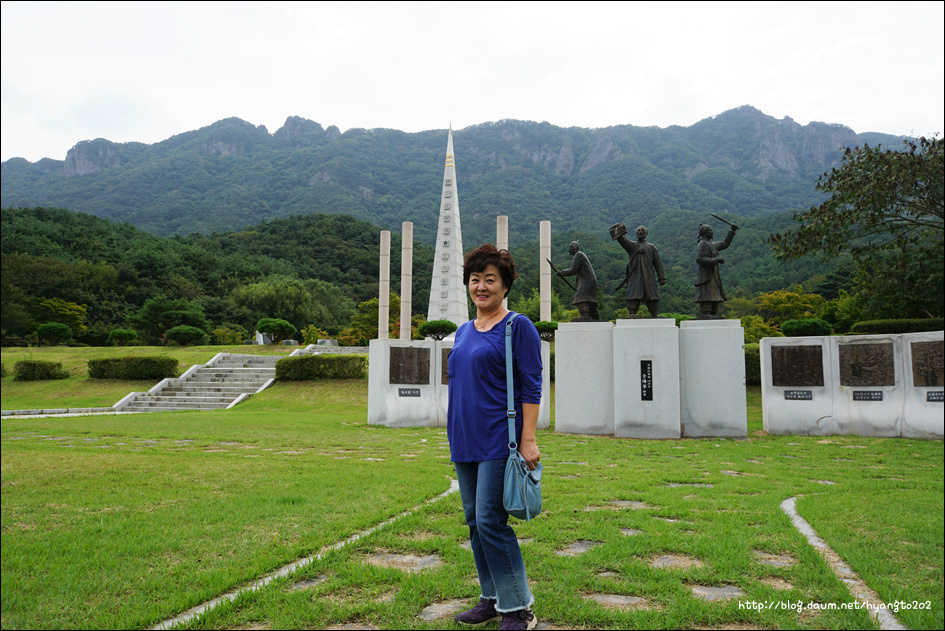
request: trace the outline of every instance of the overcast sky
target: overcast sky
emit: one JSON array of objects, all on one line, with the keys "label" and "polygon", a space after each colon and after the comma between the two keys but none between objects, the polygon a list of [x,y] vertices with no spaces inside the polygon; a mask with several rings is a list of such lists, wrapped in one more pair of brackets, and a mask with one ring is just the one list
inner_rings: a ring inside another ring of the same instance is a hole
[{"label": "overcast sky", "polygon": [[6,2],[2,2],[2,158],[62,159],[76,142],[95,138],[152,143],[235,116],[274,132],[292,115],[342,129],[387,127],[409,132],[462,127],[504,119],[547,121],[557,126],[603,127],[620,124],[651,126],[688,125],[741,105],[751,105],[774,117],[844,124],[855,131],[924,136],[943,131],[945,112],[945,15],[943,2],[524,2],[303,2],[178,2]]}]

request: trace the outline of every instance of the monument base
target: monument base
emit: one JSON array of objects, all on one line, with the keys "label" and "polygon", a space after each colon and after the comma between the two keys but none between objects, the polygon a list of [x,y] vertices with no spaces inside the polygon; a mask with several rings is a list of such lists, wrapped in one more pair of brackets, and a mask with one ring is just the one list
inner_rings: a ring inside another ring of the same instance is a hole
[{"label": "monument base", "polygon": [[679,334],[679,357],[681,433],[685,438],[708,437],[725,437],[742,438],[747,436],[747,407],[745,377],[744,332],[739,320],[691,320],[681,322]]},{"label": "monument base", "polygon": [[674,319],[619,319],[613,331],[613,364],[615,431],[616,437],[650,439],[676,439],[681,438],[680,412],[679,349],[679,334]]},{"label": "monument base", "polygon": [[555,431],[565,433],[614,435],[614,398],[613,355],[614,351],[613,324],[609,322],[584,322],[580,323],[560,323],[555,336],[556,358]]}]

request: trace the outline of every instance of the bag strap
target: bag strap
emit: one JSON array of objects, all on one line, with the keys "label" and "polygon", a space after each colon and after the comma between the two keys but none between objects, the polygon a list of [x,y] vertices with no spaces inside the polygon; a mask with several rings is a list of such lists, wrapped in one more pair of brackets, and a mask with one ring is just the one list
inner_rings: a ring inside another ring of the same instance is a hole
[{"label": "bag strap", "polygon": [[515,421],[516,413],[514,403],[513,378],[512,332],[512,322],[518,314],[512,311],[510,316],[506,322],[505,333],[506,367],[507,394],[508,408],[507,412],[509,433],[509,445],[511,451],[517,448],[515,430]]}]

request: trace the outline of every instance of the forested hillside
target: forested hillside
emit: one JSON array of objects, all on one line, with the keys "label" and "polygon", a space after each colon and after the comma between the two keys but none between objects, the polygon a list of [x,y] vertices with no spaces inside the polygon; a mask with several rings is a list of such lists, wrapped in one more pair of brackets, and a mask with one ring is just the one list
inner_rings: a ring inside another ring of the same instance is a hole
[{"label": "forested hillside", "polygon": [[[33,164],[17,158],[2,163],[2,207],[58,206],[128,223],[160,236],[237,231],[265,221],[315,213],[349,215],[398,232],[402,221],[414,221],[417,241],[433,244],[446,141],[446,130],[407,133],[386,129],[340,131],[292,116],[275,134],[239,119],[227,119],[152,145],[94,140],[79,142],[62,161],[45,159]],[[512,244],[536,239],[538,221],[550,220],[556,233],[573,230],[600,235],[615,221],[652,222],[667,214],[690,210],[703,220],[710,213],[754,218],[804,209],[823,200],[813,187],[817,176],[838,164],[843,148],[865,142],[896,145],[901,139],[879,134],[858,135],[844,126],[817,123],[801,126],[788,118],[777,120],[745,105],[687,127],[654,128],[626,125],[600,129],[562,128],[546,123],[506,120],[453,131],[465,239],[470,243],[493,239],[496,215],[509,215]],[[673,227],[676,233],[691,229],[681,221]]]},{"label": "forested hillside", "polygon": [[[359,303],[378,297],[379,227],[344,215],[309,215],[269,221],[236,232],[168,237],[155,236],[129,225],[59,208],[2,209],[2,329],[9,336],[25,335],[44,322],[66,320],[86,343],[103,343],[110,331],[127,325],[148,301],[160,296],[170,301],[183,301],[173,308],[199,308],[207,331],[222,327],[248,334],[261,317],[284,317],[299,329],[312,325],[335,334],[349,325]],[[765,240],[771,232],[784,229],[790,221],[787,215],[746,218],[727,256],[723,277],[731,296],[749,296],[802,283],[819,289],[835,265],[825,267],[812,260],[776,263]],[[702,215],[689,211],[661,214],[648,223],[650,239],[659,249],[667,271],[668,283],[664,290],[663,311],[694,313],[693,294],[696,230]],[[624,276],[628,256],[604,231],[592,234],[571,230],[554,232],[552,259],[561,268],[570,264],[567,243],[578,239],[595,267],[602,286],[602,314],[609,319],[624,305],[622,294],[614,290]],[[539,285],[539,248],[536,240],[512,246],[521,273],[509,298],[513,304],[528,298]],[[432,248],[414,242],[414,315],[426,315],[433,259]],[[392,290],[399,293],[400,235],[395,233],[392,240]],[[554,278],[554,289],[567,309],[573,294],[561,279]],[[631,232],[643,218],[628,217]]]}]

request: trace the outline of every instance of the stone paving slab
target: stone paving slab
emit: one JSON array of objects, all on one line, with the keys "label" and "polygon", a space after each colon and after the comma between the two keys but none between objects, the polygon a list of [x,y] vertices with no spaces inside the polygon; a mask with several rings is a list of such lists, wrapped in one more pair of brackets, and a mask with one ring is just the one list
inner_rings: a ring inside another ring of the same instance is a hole
[{"label": "stone paving slab", "polygon": [[741,589],[736,586],[727,585],[723,586],[710,586],[695,585],[689,586],[692,593],[696,598],[709,601],[724,600],[743,597],[745,594]]},{"label": "stone paving slab", "polygon": [[583,554],[596,547],[603,545],[605,543],[600,541],[580,540],[571,544],[564,549],[556,551],[555,554],[559,556],[577,556]]},{"label": "stone paving slab", "polygon": [[703,567],[703,563],[700,560],[682,555],[663,555],[655,558],[650,563],[651,567],[659,569],[686,569]]}]

